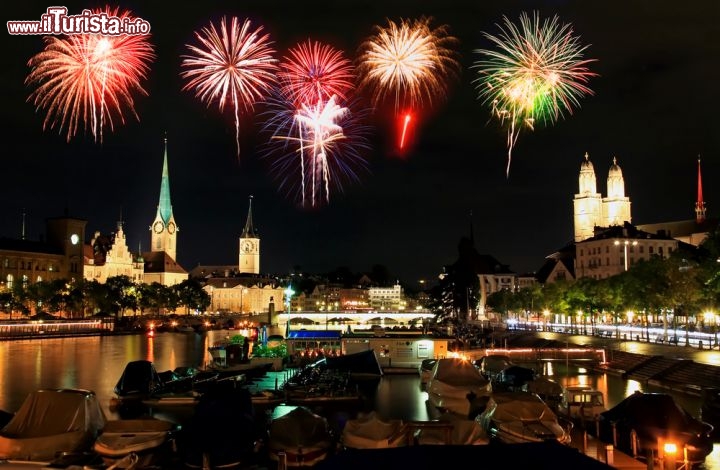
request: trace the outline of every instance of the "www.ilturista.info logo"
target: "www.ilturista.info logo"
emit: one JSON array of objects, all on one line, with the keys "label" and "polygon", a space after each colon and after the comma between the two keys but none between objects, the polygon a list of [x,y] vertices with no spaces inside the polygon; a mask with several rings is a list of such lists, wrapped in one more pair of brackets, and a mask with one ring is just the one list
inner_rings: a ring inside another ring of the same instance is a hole
[{"label": "www.ilturista.info logo", "polygon": [[86,9],[79,15],[67,15],[67,7],[56,6],[48,8],[39,21],[7,21],[8,33],[12,35],[67,35],[80,34],[125,35],[139,35],[150,34],[150,23],[140,18],[135,18],[128,16],[114,16],[104,12],[96,12]]}]

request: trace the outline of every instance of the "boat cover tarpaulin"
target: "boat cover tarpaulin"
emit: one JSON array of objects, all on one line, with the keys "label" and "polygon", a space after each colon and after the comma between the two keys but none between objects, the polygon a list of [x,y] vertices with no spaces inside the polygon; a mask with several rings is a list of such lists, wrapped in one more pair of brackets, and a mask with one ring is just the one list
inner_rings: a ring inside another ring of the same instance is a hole
[{"label": "boat cover tarpaulin", "polygon": [[148,395],[162,388],[163,383],[152,362],[145,360],[137,360],[128,363],[114,389],[114,392],[120,397],[126,397],[135,395],[144,396]]},{"label": "boat cover tarpaulin", "polygon": [[70,389],[60,389],[58,390],[39,390],[29,395],[10,422],[0,432],[0,459],[29,460],[52,460],[59,452],[76,452],[89,450],[106,423],[106,417],[93,391]]},{"label": "boat cover tarpaulin", "polygon": [[399,419],[383,420],[374,411],[364,415],[360,415],[356,418],[347,421],[342,432],[342,441],[345,447],[360,449],[379,448],[394,447],[400,445],[405,445],[403,430],[403,421]]}]

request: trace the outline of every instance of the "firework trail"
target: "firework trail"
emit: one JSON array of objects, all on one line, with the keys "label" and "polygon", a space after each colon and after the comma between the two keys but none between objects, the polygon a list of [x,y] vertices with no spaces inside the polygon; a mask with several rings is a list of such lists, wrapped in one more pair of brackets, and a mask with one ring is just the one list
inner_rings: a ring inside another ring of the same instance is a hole
[{"label": "firework trail", "polygon": [[449,35],[447,26],[431,27],[431,17],[412,20],[401,20],[397,23],[389,20],[386,27],[375,26],[375,34],[365,41],[360,47],[358,72],[361,87],[368,90],[372,97],[372,102],[376,106],[390,98],[394,101],[395,114],[399,113],[401,108],[415,109],[419,106],[430,106],[446,95],[449,81],[457,75],[459,66],[453,46],[457,43],[457,39]]},{"label": "firework trail", "polygon": [[338,101],[343,102],[348,99],[348,93],[354,86],[355,77],[354,70],[350,61],[344,57],[342,52],[328,45],[308,40],[306,43],[301,43],[290,49],[288,54],[281,63],[278,77],[281,83],[281,93],[297,107],[308,104],[315,104],[319,101],[326,102],[334,95]]},{"label": "firework trail", "polygon": [[508,127],[507,134],[508,160],[506,174],[509,178],[512,151],[521,129],[524,125],[532,130],[537,120],[553,123],[567,112],[572,114],[573,106],[579,106],[579,98],[594,93],[586,86],[590,78],[597,75],[589,70],[588,66],[595,59],[582,59],[588,46],[582,45],[569,24],[561,25],[557,16],[542,21],[536,12],[532,18],[526,13],[521,13],[519,27],[504,16],[504,28],[499,25],[500,33],[496,35],[484,33],[485,37],[496,46],[496,50],[478,49],[473,52],[483,55],[483,59],[475,62],[472,67],[477,69],[479,77],[474,80],[482,103],[491,105],[493,115]]},{"label": "firework trail", "polygon": [[224,17],[220,23],[219,29],[212,23],[195,34],[199,45],[187,45],[191,54],[183,56],[182,66],[186,68],[180,75],[187,81],[182,90],[194,90],[196,97],[209,106],[217,102],[220,111],[223,112],[228,101],[233,105],[237,153],[239,158],[240,114],[252,112],[255,104],[265,99],[272,89],[276,81],[277,61],[273,56],[275,52],[268,34],[263,34],[262,26],[252,30],[250,21],[246,19],[242,24],[236,16],[229,21]]},{"label": "firework trail", "polygon": [[[78,34],[65,37],[49,36],[44,38],[45,48],[29,60],[28,65],[31,70],[24,83],[37,86],[28,98],[38,110],[46,110],[43,129],[58,127],[60,133],[66,128],[68,142],[75,136],[79,127],[91,132],[96,142],[103,140],[103,130],[107,125],[112,131],[118,121],[124,125],[125,120],[123,112],[125,107],[139,120],[134,108],[133,91],[148,95],[140,84],[149,70],[149,64],[155,57],[152,45],[148,41],[149,35],[122,35]],[[106,8],[105,14],[123,19],[132,17],[130,12]],[[94,14],[104,13],[95,9]]]},{"label": "firework trail", "polygon": [[263,128],[269,135],[263,157],[272,158],[272,173],[279,182],[280,189],[284,190],[304,208],[316,208],[329,202],[332,190],[342,191],[344,182],[359,182],[361,174],[367,172],[367,163],[362,151],[369,148],[367,137],[370,129],[363,124],[368,112],[351,110],[357,103],[341,104],[336,96],[332,96],[325,102],[319,100],[314,104],[304,104],[297,108],[284,96],[277,94],[268,103],[267,119]]}]

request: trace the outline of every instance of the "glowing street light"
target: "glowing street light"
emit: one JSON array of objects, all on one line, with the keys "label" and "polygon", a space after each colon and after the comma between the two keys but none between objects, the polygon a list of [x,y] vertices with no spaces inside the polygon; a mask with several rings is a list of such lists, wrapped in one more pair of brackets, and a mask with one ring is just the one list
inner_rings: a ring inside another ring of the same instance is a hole
[{"label": "glowing street light", "polygon": [[619,240],[615,240],[614,245],[618,246],[622,244],[624,249],[624,271],[628,271],[628,246],[636,246],[638,242],[634,239],[631,243],[629,240],[625,240],[621,243]]}]

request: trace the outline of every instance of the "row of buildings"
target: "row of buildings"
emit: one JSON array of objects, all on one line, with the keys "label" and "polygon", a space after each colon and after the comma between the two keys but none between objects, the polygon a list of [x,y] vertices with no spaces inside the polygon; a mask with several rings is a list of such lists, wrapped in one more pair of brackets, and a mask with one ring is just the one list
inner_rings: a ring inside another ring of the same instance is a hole
[{"label": "row of buildings", "polygon": [[0,290],[11,290],[18,285],[26,286],[30,283],[62,279],[72,282],[82,280],[103,283],[113,276],[126,276],[135,282],[168,286],[176,285],[190,278],[198,279],[211,299],[210,312],[266,313],[270,310],[283,311],[287,309],[310,311],[392,309],[406,308],[402,287],[398,283],[390,287],[372,287],[368,277],[359,280],[357,288],[320,284],[310,293],[299,292],[290,294],[277,278],[262,274],[260,270],[261,241],[253,223],[252,195],[250,197],[246,222],[239,238],[237,264],[218,266],[197,266],[189,272],[177,262],[178,233],[180,229],[173,213],[170,191],[167,139],[165,139],[159,199],[154,218],[149,226],[150,238],[150,251],[133,251],[128,246],[122,221],[118,222],[115,230],[109,233],[94,232],[90,239],[86,239],[87,221],[67,214],[47,219],[45,237],[39,240],[29,240],[23,235],[18,239],[0,238]]},{"label": "row of buildings", "polygon": [[[159,199],[155,216],[149,226],[150,250],[133,252],[127,245],[122,222],[109,235],[96,231],[88,241],[85,235],[88,221],[68,215],[47,219],[45,239],[37,240],[0,238],[0,289],[12,289],[17,282],[23,284],[56,279],[96,281],[104,284],[109,277],[123,275],[139,283],[159,283],[166,286],[176,285],[190,278],[198,279],[211,298],[210,312],[264,313],[270,311],[344,311],[422,309],[423,299],[407,299],[399,282],[389,287],[376,287],[367,277],[361,278],[353,288],[319,283],[312,292],[289,292],[287,282],[261,273],[261,240],[253,224],[252,196],[250,196],[246,222],[239,238],[237,264],[217,266],[196,266],[189,272],[177,262],[177,241],[180,230],[173,213],[170,192],[167,140],[165,142]],[[548,283],[585,277],[600,279],[619,274],[641,260],[656,256],[668,257],[681,243],[698,246],[717,225],[717,219],[708,219],[702,195],[702,174],[698,159],[698,195],[695,219],[674,222],[634,226],[632,222],[630,197],[626,196],[622,171],[615,158],[609,170],[607,180],[607,196],[602,196],[597,190],[597,179],[590,156],[586,153],[580,167],[578,192],[574,196],[574,240],[547,257],[536,273],[517,274],[490,255],[478,255],[475,268],[481,288],[478,314],[483,317],[487,296],[503,289],[518,289],[536,283]]]}]

